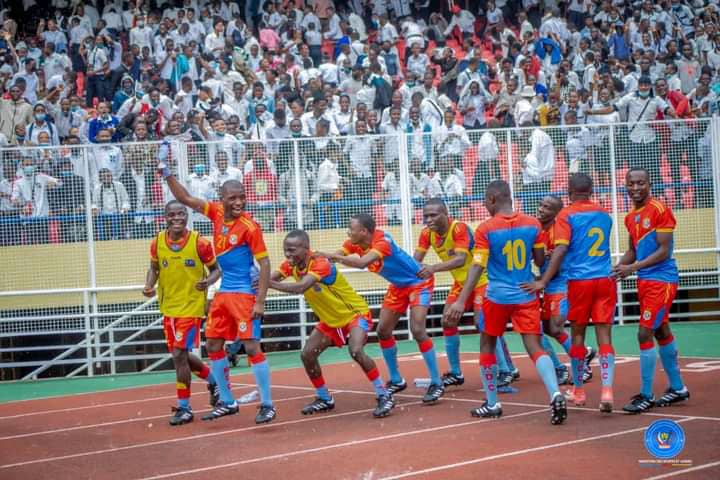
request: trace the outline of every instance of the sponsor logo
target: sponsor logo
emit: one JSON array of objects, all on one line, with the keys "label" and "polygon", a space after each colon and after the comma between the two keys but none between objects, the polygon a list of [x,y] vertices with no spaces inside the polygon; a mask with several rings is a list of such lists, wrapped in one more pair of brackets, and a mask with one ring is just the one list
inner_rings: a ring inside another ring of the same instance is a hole
[{"label": "sponsor logo", "polygon": [[684,448],[686,439],[684,430],[678,423],[665,419],[654,421],[645,432],[644,438],[645,446],[649,453],[658,458],[665,459],[674,458],[681,453]]}]

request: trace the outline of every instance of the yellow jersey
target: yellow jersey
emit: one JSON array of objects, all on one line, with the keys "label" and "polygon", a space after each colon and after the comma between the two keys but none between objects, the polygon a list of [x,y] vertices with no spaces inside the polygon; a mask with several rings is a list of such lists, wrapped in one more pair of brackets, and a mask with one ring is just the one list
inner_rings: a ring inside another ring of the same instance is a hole
[{"label": "yellow jersey", "polygon": [[158,285],[158,301],[162,314],[169,317],[188,318],[197,318],[205,316],[206,298],[206,292],[197,290],[195,285],[206,276],[205,265],[211,265],[215,263],[215,257],[210,242],[203,238],[195,231],[187,231],[179,242],[172,242],[167,235],[166,231],[160,231],[151,244],[151,257],[153,261],[157,262],[159,270]]},{"label": "yellow jersey", "polygon": [[311,256],[305,269],[301,270],[296,267],[292,267],[286,260],[279,266],[278,270],[283,279],[291,277],[297,281],[307,275],[312,275],[317,281],[314,285],[304,292],[304,297],[320,321],[333,328],[341,328],[348,324],[359,315],[369,315],[369,307],[365,301],[350,285],[342,273],[327,258],[319,256]]},{"label": "yellow jersey", "polygon": [[[471,252],[474,247],[474,240],[471,228],[463,222],[451,219],[448,231],[445,236],[441,236],[435,232],[426,227],[421,232],[416,249],[422,252],[427,252],[431,247],[443,262],[447,261],[453,258],[457,252],[462,252],[466,253],[464,265],[450,271],[451,275],[458,284],[463,285],[466,280],[472,261],[472,256]],[[484,271],[478,283],[478,287],[488,283],[487,275]]]}]

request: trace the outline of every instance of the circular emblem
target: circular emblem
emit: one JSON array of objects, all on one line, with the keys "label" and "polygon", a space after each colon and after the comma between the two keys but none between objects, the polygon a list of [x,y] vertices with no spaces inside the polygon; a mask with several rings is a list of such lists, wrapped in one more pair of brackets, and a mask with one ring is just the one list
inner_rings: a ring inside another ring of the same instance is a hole
[{"label": "circular emblem", "polygon": [[643,219],[643,227],[644,229],[648,229],[650,226],[650,219],[646,217],[646,218]]},{"label": "circular emblem", "polygon": [[239,331],[243,333],[247,331],[247,323],[245,322],[240,322],[238,327]]},{"label": "circular emblem", "polygon": [[170,245],[170,249],[175,252],[177,252],[181,250],[181,246],[178,244],[174,244],[174,243]]},{"label": "circular emblem", "polygon": [[175,340],[179,342],[180,341],[181,341],[183,337],[181,332],[177,332],[175,335]]},{"label": "circular emblem", "polygon": [[644,438],[645,446],[649,453],[658,458],[663,459],[675,458],[684,448],[686,439],[684,430],[678,423],[663,418],[652,423],[645,432]]},{"label": "circular emblem", "polygon": [[651,317],[651,311],[647,310],[643,312],[643,319],[647,321],[649,321]]},{"label": "circular emblem", "polygon": [[236,235],[234,234],[229,237],[229,242],[231,245],[235,245],[236,244],[238,240]]}]

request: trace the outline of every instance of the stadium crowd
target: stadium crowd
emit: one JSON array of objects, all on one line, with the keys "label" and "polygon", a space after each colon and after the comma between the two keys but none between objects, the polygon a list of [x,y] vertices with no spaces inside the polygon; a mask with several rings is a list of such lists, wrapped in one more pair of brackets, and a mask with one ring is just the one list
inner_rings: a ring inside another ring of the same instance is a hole
[{"label": "stadium crowd", "polygon": [[[697,206],[708,198],[710,163],[708,128],[697,120],[717,113],[720,90],[720,9],[716,0],[611,1],[573,0],[396,0],[232,1],[222,0],[125,1],[25,0],[0,13],[0,155],[0,221],[3,225],[0,244],[82,240],[87,195],[89,191],[99,239],[149,237],[158,227],[162,207],[172,196],[155,170],[158,144],[138,143],[161,140],[188,144],[188,186],[195,197],[216,200],[219,185],[229,178],[244,182],[251,210],[264,228],[274,230],[280,213],[286,229],[295,226],[295,185],[301,185],[306,228],[345,225],[341,204],[363,206],[380,198],[388,224],[399,221],[398,138],[407,138],[413,198],[444,197],[453,209],[472,196],[480,198],[488,182],[500,177],[503,142],[495,128],[528,127],[511,133],[523,166],[517,181],[537,192],[549,192],[558,162],[564,162],[562,172],[591,172],[601,186],[607,185],[611,142],[605,125],[628,121],[628,126],[618,127],[614,144],[618,166],[648,167],[656,185],[695,183],[695,196],[685,203],[676,194],[674,208]],[[671,118],[680,120],[662,126],[641,123]],[[54,217],[65,219],[54,233],[48,222]],[[472,175],[465,169],[467,155],[473,156]],[[293,169],[293,158],[300,158],[300,170]],[[6,225],[22,226],[21,236]]]}]

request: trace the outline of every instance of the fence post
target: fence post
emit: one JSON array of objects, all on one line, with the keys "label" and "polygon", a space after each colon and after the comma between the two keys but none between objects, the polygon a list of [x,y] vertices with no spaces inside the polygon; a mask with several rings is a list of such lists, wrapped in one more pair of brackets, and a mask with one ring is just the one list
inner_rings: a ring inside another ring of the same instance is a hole
[{"label": "fence post", "polygon": [[[187,182],[188,176],[188,161],[187,157],[188,143],[173,141],[170,145],[170,151],[176,150],[178,152],[177,165],[177,178],[180,183],[187,188],[189,187]],[[188,227],[190,230],[194,229],[194,217],[195,213],[191,212],[188,218]]]},{"label": "fence post", "polygon": [[83,308],[84,320],[85,338],[86,346],[85,350],[86,358],[86,368],[89,376],[92,376],[93,368],[92,332],[90,313],[90,305],[89,294],[86,289],[83,293]]},{"label": "fence post", "polygon": [[[301,175],[305,174],[304,168],[300,166],[299,139],[293,139],[293,163],[295,182],[295,193],[296,209],[295,207],[297,229],[304,229],[304,203]],[[300,334],[301,348],[304,348],[307,340],[307,307],[303,294],[299,295],[299,306]]]},{"label": "fence post", "polygon": [[406,251],[412,252],[414,246],[412,226],[413,215],[412,196],[409,177],[409,157],[406,134],[399,132],[397,134],[399,167],[401,219],[403,247]]},{"label": "fence post", "polygon": [[[622,255],[620,240],[620,229],[624,224],[619,221],[619,211],[618,198],[617,179],[615,145],[615,126],[611,124],[609,127],[609,142],[610,164],[611,183],[612,207],[612,214],[614,226],[613,231],[614,249],[617,255]],[[620,325],[624,325],[624,310],[622,288],[623,281],[618,279],[617,286],[617,294],[618,320]]]},{"label": "fence post", "polygon": [[711,159],[713,194],[714,206],[713,204],[715,229],[716,257],[718,264],[718,269],[720,269],[720,178],[720,117],[714,116],[710,119],[710,124],[707,126],[710,137]]},{"label": "fence post", "polygon": [[[97,302],[97,281],[95,257],[94,226],[94,222],[92,208],[92,191],[90,186],[91,182],[89,147],[85,146],[83,149],[83,158],[85,182],[84,183],[86,228],[88,261],[88,269],[90,293],[89,303],[91,304],[90,314],[93,320],[92,327],[94,331],[98,331]],[[95,356],[100,357],[100,339],[97,335],[94,340],[95,346]],[[89,360],[88,376],[94,376],[94,368]],[[89,343],[88,348],[92,357],[92,349]]]},{"label": "fence post", "polygon": [[511,129],[506,129],[506,150],[508,170],[508,181],[510,189],[513,209],[514,211],[516,208],[514,185],[515,181],[514,180],[513,164],[512,153],[512,133]]}]

